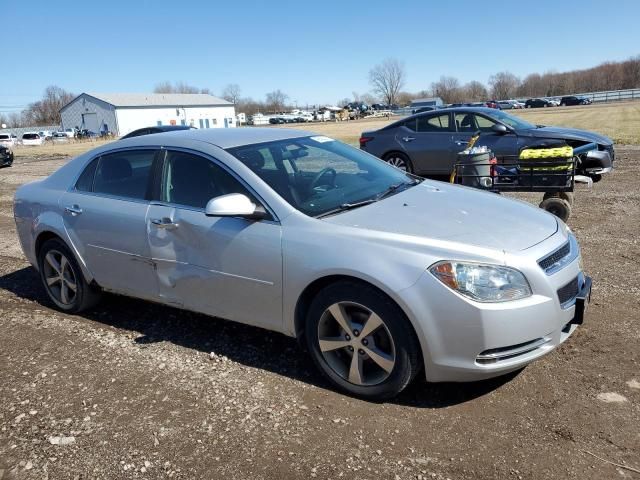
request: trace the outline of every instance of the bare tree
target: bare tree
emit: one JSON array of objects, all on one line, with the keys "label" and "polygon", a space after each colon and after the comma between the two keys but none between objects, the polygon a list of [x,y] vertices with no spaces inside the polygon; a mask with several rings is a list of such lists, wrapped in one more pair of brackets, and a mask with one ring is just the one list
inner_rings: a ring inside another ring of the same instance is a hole
[{"label": "bare tree", "polygon": [[464,93],[461,88],[459,80],[457,78],[448,76],[441,76],[439,81],[432,83],[431,88],[434,95],[441,98],[446,103],[458,103],[464,101]]},{"label": "bare tree", "polygon": [[491,93],[494,98],[499,100],[512,98],[515,94],[520,84],[520,80],[517,76],[507,71],[497,73],[489,78],[489,84],[491,87]]},{"label": "bare tree", "polygon": [[387,58],[380,64],[371,69],[369,73],[369,79],[375,93],[381,96],[388,105],[396,103],[398,94],[403,86],[405,81],[405,71],[404,64],[393,58]]},{"label": "bare tree", "polygon": [[378,99],[373,95],[369,93],[365,93],[360,96],[360,100],[365,103],[369,105],[370,105],[374,104],[378,102]]},{"label": "bare tree", "polygon": [[32,103],[20,114],[20,118],[16,117],[11,119],[15,121],[19,119],[19,123],[25,123],[31,125],[53,125],[62,123],[59,112],[61,108],[72,100],[76,96],[57,86],[48,86],[45,90],[42,99]]},{"label": "bare tree", "polygon": [[224,89],[222,93],[222,97],[226,100],[234,104],[237,104],[240,98],[241,89],[238,84],[228,84]]},{"label": "bare tree", "polygon": [[266,107],[274,112],[282,112],[285,108],[285,104],[289,96],[278,89],[272,92],[266,93]]},{"label": "bare tree", "polygon": [[481,82],[477,81],[471,81],[463,87],[465,98],[468,101],[476,102],[486,100],[488,96],[487,88]]},{"label": "bare tree", "polygon": [[190,94],[205,93],[209,93],[209,89],[202,89],[187,84],[183,82],[178,82],[174,84],[165,80],[164,82],[158,83],[154,88],[154,93],[179,93]]}]

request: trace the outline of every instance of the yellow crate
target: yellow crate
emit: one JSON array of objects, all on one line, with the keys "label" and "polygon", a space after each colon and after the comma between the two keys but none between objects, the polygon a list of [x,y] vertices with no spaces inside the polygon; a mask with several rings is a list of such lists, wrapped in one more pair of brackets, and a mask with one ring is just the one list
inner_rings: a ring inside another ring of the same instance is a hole
[{"label": "yellow crate", "polygon": [[569,146],[563,146],[565,147],[547,148],[536,148],[525,149],[521,151],[519,156],[520,160],[535,159],[564,158],[573,158],[573,148]]}]

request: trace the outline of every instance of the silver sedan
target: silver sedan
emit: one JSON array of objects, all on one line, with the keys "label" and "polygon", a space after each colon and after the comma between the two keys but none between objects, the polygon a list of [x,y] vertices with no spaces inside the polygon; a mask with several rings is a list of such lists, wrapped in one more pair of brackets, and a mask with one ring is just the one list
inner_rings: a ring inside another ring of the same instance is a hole
[{"label": "silver sedan", "polygon": [[15,218],[22,248],[40,276],[51,301],[62,311],[76,313],[93,306],[103,291],[137,297],[281,332],[304,341],[316,365],[335,385],[354,395],[374,399],[393,397],[421,372],[428,381],[468,381],[500,375],[520,368],[547,353],[566,340],[582,322],[592,283],[581,271],[579,246],[569,229],[555,217],[529,205],[471,189],[419,179],[361,151],[326,137],[302,131],[253,128],[172,132],[123,140],[94,150],[72,160],[49,177],[20,187],[15,196]]}]

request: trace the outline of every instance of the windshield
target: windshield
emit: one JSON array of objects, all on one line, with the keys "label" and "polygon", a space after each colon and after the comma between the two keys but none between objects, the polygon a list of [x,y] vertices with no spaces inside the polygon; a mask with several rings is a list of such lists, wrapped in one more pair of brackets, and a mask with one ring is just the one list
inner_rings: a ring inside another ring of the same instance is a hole
[{"label": "windshield", "polygon": [[251,169],[293,207],[310,216],[317,216],[357,207],[359,203],[379,200],[385,196],[409,187],[418,182],[413,177],[364,152],[324,136],[315,136],[290,139],[232,148],[227,150]]},{"label": "windshield", "polygon": [[497,120],[515,129],[515,130],[530,129],[536,128],[536,126],[519,118],[499,110],[491,111],[490,115]]}]

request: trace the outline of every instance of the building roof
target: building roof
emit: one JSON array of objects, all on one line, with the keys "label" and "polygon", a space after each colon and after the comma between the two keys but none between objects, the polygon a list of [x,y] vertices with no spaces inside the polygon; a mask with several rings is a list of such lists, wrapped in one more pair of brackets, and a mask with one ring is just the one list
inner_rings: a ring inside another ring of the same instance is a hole
[{"label": "building roof", "polygon": [[209,94],[190,94],[168,93],[86,93],[86,95],[96,98],[117,107],[148,107],[152,106],[163,107],[204,106],[232,105],[232,103]]}]

